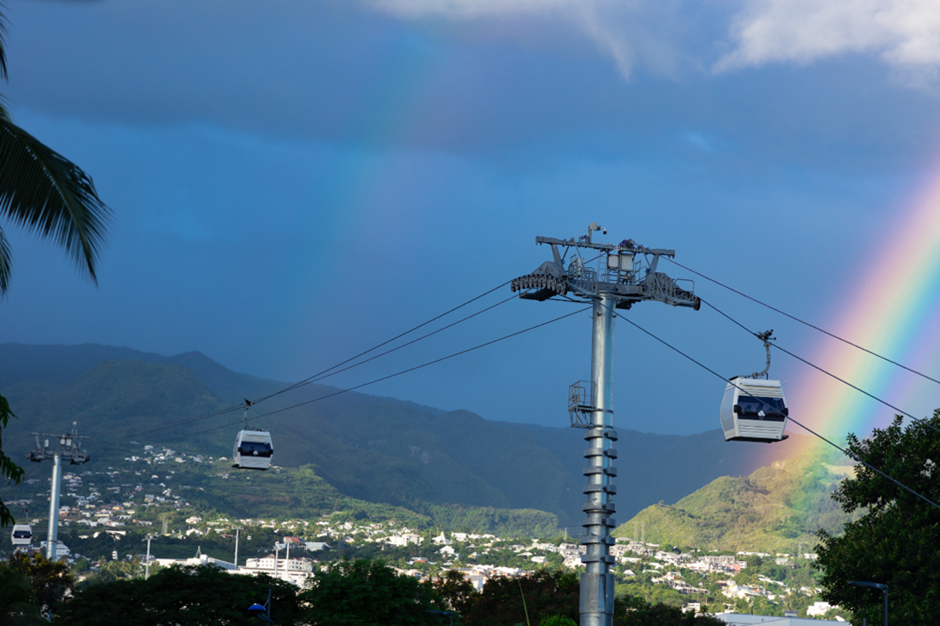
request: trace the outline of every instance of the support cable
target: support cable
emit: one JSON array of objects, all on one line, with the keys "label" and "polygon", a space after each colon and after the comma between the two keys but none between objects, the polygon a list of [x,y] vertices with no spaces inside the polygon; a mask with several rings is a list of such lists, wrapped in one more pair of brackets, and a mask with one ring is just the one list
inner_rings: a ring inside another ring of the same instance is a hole
[{"label": "support cable", "polygon": [[[940,505],[912,489],[889,475],[857,457],[832,441],[789,416],[788,419],[806,431],[832,446],[850,458],[861,464],[938,509],[940,509]],[[723,381],[727,382],[741,391],[747,393],[732,381],[728,381],[721,375],[694,358],[625,317],[615,310],[614,314],[639,330],[692,362]],[[777,410],[759,398],[755,398],[771,410]]]},{"label": "support cable", "polygon": [[772,306],[686,266],[669,257],[665,257],[668,261],[713,283],[780,314],[797,322],[862,351],[935,383],[940,384],[939,380],[877,353],[871,350],[838,336],[833,333]]},{"label": "support cable", "polygon": [[[312,384],[385,356],[450,328],[488,311],[519,297],[520,294],[514,294],[508,298],[443,327],[381,353],[338,370],[306,379],[305,381],[296,384],[291,388],[295,389],[305,385]],[[251,403],[256,404],[257,400]],[[340,364],[333,367],[339,367]],[[348,363],[348,360],[343,363]]]},{"label": "support cable", "polygon": [[350,358],[281,390],[255,400],[251,403],[257,404],[276,396],[282,394],[310,383],[319,377],[356,359],[380,348],[460,309],[508,285],[512,280],[503,283],[485,292],[418,325]]},{"label": "support cable", "polygon": [[[502,305],[522,295],[517,293],[510,297],[436,330],[396,347],[341,369],[337,368],[353,360],[414,331],[489,294],[495,290],[491,290],[446,312],[372,348],[321,372],[279,391],[251,402],[251,406],[281,394],[322,380],[372,361],[432,336]],[[143,429],[126,429],[121,436],[104,439],[108,441],[127,436],[133,436],[182,425],[229,413],[244,408],[244,403],[212,412]],[[500,287],[504,287],[508,283],[503,283]]]},{"label": "support cable", "polygon": [[[922,418],[919,418],[899,408],[846,380],[801,357],[773,342],[768,340],[767,343],[777,349],[828,376],[844,384],[904,416],[921,423],[927,426],[936,432],[940,433],[940,429],[932,425]],[[724,317],[752,335],[757,336],[757,333],[755,333],[742,324],[707,301],[701,299],[702,302]]]},{"label": "support cable", "polygon": [[[587,307],[575,311],[506,335],[498,338],[416,366],[345,389],[341,389],[326,395],[262,414],[251,417],[248,420],[254,420],[274,415],[306,405],[344,394],[373,384],[391,379],[477,350],[548,325],[587,311],[591,308]],[[160,440],[158,442],[172,441],[210,432],[237,425],[241,421],[237,421],[183,436]]]},{"label": "support cable", "polygon": [[207,413],[164,424],[160,426],[142,429],[140,428],[131,428],[118,431],[119,435],[114,437],[101,439],[101,441],[110,441],[132,436],[137,434],[149,432],[163,428],[167,428],[188,423],[218,416],[233,412],[244,408],[244,404],[239,404],[228,407]]}]

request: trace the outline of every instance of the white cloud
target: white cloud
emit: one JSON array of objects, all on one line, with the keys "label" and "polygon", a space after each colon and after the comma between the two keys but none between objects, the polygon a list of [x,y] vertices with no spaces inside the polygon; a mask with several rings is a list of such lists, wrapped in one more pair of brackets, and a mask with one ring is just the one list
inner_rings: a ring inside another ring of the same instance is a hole
[{"label": "white cloud", "polygon": [[716,69],[720,71],[777,62],[792,62],[807,64],[820,59],[848,53],[873,53],[895,68],[908,72],[933,73],[940,65],[940,0],[751,0],[732,20],[730,36],[735,48],[718,61]]},{"label": "white cloud", "polygon": [[662,75],[675,76],[682,65],[698,65],[709,55],[702,46],[712,49],[726,36],[731,49],[714,64],[718,72],[783,62],[809,64],[825,58],[849,54],[875,55],[892,67],[916,79],[940,74],[940,0],[735,0],[703,6],[680,0],[359,0],[374,9],[408,20],[432,19],[455,22],[492,19],[512,21],[511,32],[537,29],[550,19],[589,39],[601,52],[610,58],[627,79],[640,67]]},{"label": "white cloud", "polygon": [[601,51],[612,59],[623,76],[628,79],[637,66],[641,65],[656,73],[670,75],[675,73],[681,57],[678,46],[673,44],[679,39],[678,0],[362,0],[371,7],[405,19],[422,19],[435,18],[455,21],[491,18],[550,18],[571,26],[589,38]]}]

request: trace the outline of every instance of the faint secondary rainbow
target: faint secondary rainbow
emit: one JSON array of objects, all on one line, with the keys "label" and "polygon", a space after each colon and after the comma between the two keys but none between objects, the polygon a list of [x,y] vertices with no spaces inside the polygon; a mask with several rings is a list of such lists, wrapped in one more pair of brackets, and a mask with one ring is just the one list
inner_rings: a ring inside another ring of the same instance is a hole
[{"label": "faint secondary rainbow", "polygon": [[[878,244],[859,252],[866,261],[856,283],[835,316],[825,326],[837,335],[940,380],[940,177],[934,177],[907,209],[899,212],[892,228]],[[839,382],[807,367],[786,392],[793,417],[842,446],[849,431],[860,437],[868,436],[872,428],[886,426],[894,418],[894,411]],[[808,360],[917,417],[924,417],[940,406],[940,386],[852,347],[818,334],[817,348]],[[787,430],[792,433],[809,434],[792,423]]]}]

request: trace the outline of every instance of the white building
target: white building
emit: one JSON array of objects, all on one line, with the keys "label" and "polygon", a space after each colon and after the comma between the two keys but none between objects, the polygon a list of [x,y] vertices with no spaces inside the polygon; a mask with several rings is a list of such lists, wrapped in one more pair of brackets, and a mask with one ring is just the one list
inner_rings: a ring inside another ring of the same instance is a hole
[{"label": "white building", "polygon": [[394,546],[406,546],[412,543],[420,545],[424,540],[421,536],[414,534],[404,534],[402,535],[393,535],[387,539],[387,543]]},{"label": "white building", "polygon": [[831,606],[828,602],[823,602],[817,601],[811,606],[807,608],[807,616],[823,616],[829,611],[836,607]]},{"label": "white building", "polygon": [[165,559],[157,558],[151,560],[162,566],[167,567],[176,564],[191,566],[208,565],[213,565],[230,572],[234,572],[235,568],[234,563],[229,562],[217,559],[201,553],[201,550],[196,556],[188,559]]},{"label": "white building", "polygon": [[[70,549],[61,541],[57,541],[56,554],[56,559],[64,557],[68,557],[70,554]],[[45,554],[47,546],[47,541],[40,541],[40,548],[42,553]]]},{"label": "white building", "polygon": [[303,588],[308,580],[312,575],[314,565],[306,559],[276,559],[277,572],[275,576],[275,555],[269,555],[265,557],[247,559],[245,566],[238,568],[237,574],[257,575],[264,573]]}]

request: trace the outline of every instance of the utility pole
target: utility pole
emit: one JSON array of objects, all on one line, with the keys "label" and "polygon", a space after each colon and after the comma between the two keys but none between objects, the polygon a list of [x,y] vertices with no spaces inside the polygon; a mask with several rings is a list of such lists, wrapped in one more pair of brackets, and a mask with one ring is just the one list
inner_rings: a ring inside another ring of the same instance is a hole
[{"label": "utility pole", "polygon": [[[90,460],[88,453],[80,447],[81,441],[90,437],[77,435],[77,422],[73,422],[73,428],[71,433],[60,435],[48,433],[29,433],[36,437],[36,448],[29,453],[28,459],[33,462],[40,462],[44,460],[54,460],[50,498],[50,507],[47,546],[47,558],[51,560],[57,560],[57,535],[61,477],[61,465],[63,457],[73,465],[83,464]],[[50,445],[50,438],[55,441],[56,445]],[[45,438],[41,444],[40,437]]]},{"label": "utility pole", "polygon": [[145,580],[149,580],[150,560],[151,562],[150,556],[151,540],[156,536],[148,532],[145,540],[147,543],[147,549],[145,569]]},{"label": "utility pole", "polygon": [[238,560],[239,538],[239,532],[240,528],[236,527],[236,540],[235,544],[234,563],[235,569],[237,572],[238,564]]},{"label": "utility pole", "polygon": [[[613,427],[614,336],[616,309],[629,309],[635,302],[656,301],[671,305],[699,309],[701,302],[694,294],[694,286],[680,287],[675,280],[658,271],[659,257],[675,257],[674,250],[646,248],[626,239],[619,244],[594,243],[591,236],[599,231],[606,235],[607,230],[593,222],[585,236],[565,240],[538,236],[535,243],[551,245],[552,260],[544,263],[533,272],[511,281],[511,289],[525,299],[540,301],[552,299],[592,304],[592,351],[591,380],[578,382],[570,386],[568,407],[571,426],[584,429],[588,447],[584,452],[589,464],[582,470],[589,483],[583,489],[589,500],[583,505],[585,534],[581,540],[587,552],[581,557],[587,571],[581,575],[580,598],[580,626],[611,626],[614,607],[614,580],[610,570],[615,560],[608,549],[615,541],[610,532],[616,525],[612,517],[616,507],[610,498],[617,493],[611,479],[617,475],[613,462],[618,455],[612,444],[619,437]],[[586,249],[592,258],[584,259],[581,251]],[[597,259],[597,270],[589,265]]]},{"label": "utility pole", "polygon": [[284,548],[285,546],[279,543],[275,543],[275,561],[274,578],[276,579],[278,576],[278,564],[279,550]]}]

